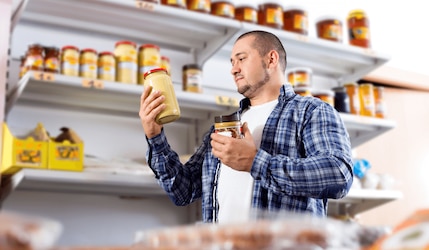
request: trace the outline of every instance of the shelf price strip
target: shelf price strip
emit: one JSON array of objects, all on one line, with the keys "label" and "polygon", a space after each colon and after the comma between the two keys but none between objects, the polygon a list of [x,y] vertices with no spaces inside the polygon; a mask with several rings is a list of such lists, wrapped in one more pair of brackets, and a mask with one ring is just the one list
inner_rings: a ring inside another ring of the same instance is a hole
[{"label": "shelf price strip", "polygon": [[239,102],[236,98],[223,96],[216,96],[215,99],[217,105],[228,106],[237,107],[239,106]]},{"label": "shelf price strip", "polygon": [[33,76],[35,80],[42,81],[54,81],[55,79],[55,75],[52,73],[38,71],[34,71]]},{"label": "shelf price strip", "polygon": [[136,0],[135,3],[137,8],[141,9],[150,10],[148,11],[153,11],[155,7],[155,4],[153,3],[148,2],[141,0]]},{"label": "shelf price strip", "polygon": [[88,79],[84,78],[83,80],[82,78],[82,86],[88,88],[104,89],[104,85],[103,81],[92,79]]}]

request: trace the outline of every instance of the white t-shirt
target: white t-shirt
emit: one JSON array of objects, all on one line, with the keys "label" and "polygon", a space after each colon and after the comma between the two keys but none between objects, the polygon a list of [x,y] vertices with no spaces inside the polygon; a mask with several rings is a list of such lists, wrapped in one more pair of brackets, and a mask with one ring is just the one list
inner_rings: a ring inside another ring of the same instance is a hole
[{"label": "white t-shirt", "polygon": [[[253,179],[249,172],[237,171],[221,163],[221,168],[218,183],[218,198],[219,206],[218,223],[229,223],[246,221],[249,219],[249,215],[251,204],[253,188]],[[277,98],[276,100],[257,106],[252,106],[242,114],[241,119],[242,125],[246,121],[255,143],[258,148],[260,147],[261,139],[264,126],[268,117],[278,102]]]}]

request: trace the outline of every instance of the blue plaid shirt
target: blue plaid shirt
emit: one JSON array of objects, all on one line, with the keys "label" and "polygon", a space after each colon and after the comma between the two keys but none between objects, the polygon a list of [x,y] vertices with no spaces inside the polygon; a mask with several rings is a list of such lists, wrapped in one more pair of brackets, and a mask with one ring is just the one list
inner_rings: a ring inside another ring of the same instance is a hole
[{"label": "blue plaid shirt", "polygon": [[[308,212],[318,216],[327,216],[327,198],[340,199],[348,193],[353,180],[351,146],[347,131],[337,111],[330,105],[317,98],[296,95],[290,85],[283,85],[278,99],[278,103],[270,115],[263,130],[261,145],[252,164],[251,173],[254,180],[252,203],[252,208],[258,211],[264,211],[275,212],[281,210],[286,210],[292,212]],[[210,135],[215,128],[211,127],[209,131],[204,135],[203,142],[186,164],[181,164],[179,157],[171,148],[164,133],[147,140],[149,147],[147,154],[148,162],[161,186],[176,205],[183,206],[202,198],[202,218],[204,222],[210,222],[217,221],[217,180],[220,169],[220,161],[211,154]],[[243,99],[237,112],[243,112],[250,104],[249,99]]]}]

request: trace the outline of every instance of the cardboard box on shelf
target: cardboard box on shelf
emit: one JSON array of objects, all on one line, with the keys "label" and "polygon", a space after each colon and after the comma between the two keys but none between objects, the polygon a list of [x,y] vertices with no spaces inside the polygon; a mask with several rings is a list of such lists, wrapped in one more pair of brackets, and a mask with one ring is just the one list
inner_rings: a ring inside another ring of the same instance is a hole
[{"label": "cardboard box on shelf", "polygon": [[68,140],[61,142],[55,142],[52,138],[49,143],[48,164],[48,169],[56,170],[77,171],[83,171],[84,165],[84,143],[72,143]]}]

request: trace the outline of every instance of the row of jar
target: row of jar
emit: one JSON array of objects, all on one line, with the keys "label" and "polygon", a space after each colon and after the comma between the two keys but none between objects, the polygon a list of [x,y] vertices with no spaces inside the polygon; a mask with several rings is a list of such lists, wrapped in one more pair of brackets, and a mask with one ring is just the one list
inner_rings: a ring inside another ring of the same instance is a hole
[{"label": "row of jar", "polygon": [[352,82],[350,83],[346,83],[341,86],[330,89],[316,90],[309,87],[294,87],[295,92],[303,96],[311,96],[319,98],[335,107],[338,112],[381,118],[385,118],[386,114],[386,104],[384,98],[384,87],[375,85],[371,83],[363,83],[359,84]]},{"label": "row of jar", "polygon": [[[298,6],[283,6],[282,2],[273,0],[268,2],[264,1],[258,4],[245,3],[236,5],[231,1],[201,0],[161,0],[161,4],[210,14],[223,17],[232,18],[242,21],[271,27],[297,33],[304,35],[308,35],[309,28],[308,13],[305,8]],[[369,18],[364,10],[356,9],[349,12],[346,20],[347,26],[349,44],[352,45],[366,48],[370,48]],[[343,42],[343,20],[334,15],[329,16],[321,16],[315,20],[315,25],[317,37],[323,39],[338,42]],[[159,0],[146,0],[150,2],[159,3]]]}]

